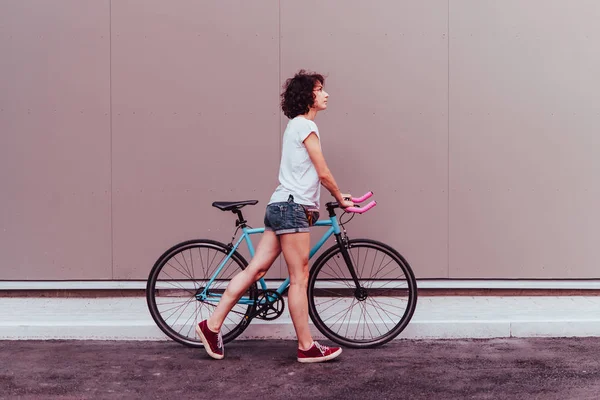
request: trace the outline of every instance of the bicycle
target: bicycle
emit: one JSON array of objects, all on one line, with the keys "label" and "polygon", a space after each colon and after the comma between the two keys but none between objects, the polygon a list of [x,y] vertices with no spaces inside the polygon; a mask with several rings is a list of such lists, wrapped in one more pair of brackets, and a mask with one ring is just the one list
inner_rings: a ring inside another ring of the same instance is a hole
[{"label": "bicycle", "polygon": [[[330,227],[310,251],[310,259],[333,234],[337,243],[324,251],[310,269],[308,287],[309,315],[317,329],[330,340],[347,347],[362,348],[378,346],[391,341],[404,330],[412,318],[417,303],[417,284],[411,268],[405,258],[390,246],[374,240],[348,238],[345,226],[356,214],[362,214],[375,206],[376,202],[372,201],[365,206],[346,208],[338,220],[335,210],[340,207],[336,201],[325,204],[330,218],[317,221],[314,226]],[[240,211],[244,206],[258,204],[257,200],[234,202],[213,202],[213,206],[223,211],[230,211],[237,215],[235,234],[228,244],[206,239],[189,240],[175,245],[161,255],[150,272],[146,289],[147,302],[151,314],[158,327],[169,337],[179,343],[193,347],[203,346],[195,331],[196,324],[207,317],[216,306],[229,281],[236,274],[249,264],[237,250],[242,241],[246,242],[250,255],[254,257],[254,249],[250,236],[264,232],[264,228],[251,228]],[[262,277],[250,286],[231,311],[222,327],[223,343],[230,342],[240,335],[254,318],[273,320],[282,315],[285,306],[284,295],[289,285],[289,277],[276,289],[269,289]],[[351,198],[355,204],[362,203],[374,193],[369,192],[360,198]],[[242,234],[235,244],[233,242],[241,228]],[[342,216],[352,214],[348,221],[342,221]]]}]

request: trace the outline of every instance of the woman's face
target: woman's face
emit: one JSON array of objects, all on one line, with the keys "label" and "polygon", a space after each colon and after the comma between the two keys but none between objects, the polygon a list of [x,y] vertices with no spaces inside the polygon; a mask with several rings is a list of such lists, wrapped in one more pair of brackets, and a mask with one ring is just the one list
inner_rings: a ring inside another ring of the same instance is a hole
[{"label": "woman's face", "polygon": [[318,111],[325,110],[327,107],[327,103],[329,95],[323,88],[323,85],[319,82],[317,81],[313,91],[315,95],[315,99],[313,107],[314,108]]}]

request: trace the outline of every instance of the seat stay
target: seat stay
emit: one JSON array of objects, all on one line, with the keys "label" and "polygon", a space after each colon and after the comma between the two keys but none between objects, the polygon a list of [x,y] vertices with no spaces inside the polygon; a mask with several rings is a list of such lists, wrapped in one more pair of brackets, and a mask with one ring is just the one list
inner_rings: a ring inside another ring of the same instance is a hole
[{"label": "seat stay", "polygon": [[223,269],[227,262],[231,259],[232,255],[237,249],[246,236],[245,232],[231,248],[227,255],[220,263],[210,278],[210,279],[206,284],[200,296],[201,299],[207,299],[207,293],[209,289],[213,283],[217,278]]}]

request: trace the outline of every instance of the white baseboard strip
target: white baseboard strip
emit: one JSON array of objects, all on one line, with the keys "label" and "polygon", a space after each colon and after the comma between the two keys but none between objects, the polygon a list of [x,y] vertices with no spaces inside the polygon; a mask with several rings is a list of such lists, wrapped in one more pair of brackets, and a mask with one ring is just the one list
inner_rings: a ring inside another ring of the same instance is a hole
[{"label": "white baseboard strip", "polygon": [[[457,280],[435,279],[418,280],[418,289],[505,289],[520,290],[524,289],[563,290],[600,290],[600,279],[568,280]],[[0,281],[0,290],[75,290],[122,290],[145,289],[147,281],[121,281],[114,280],[110,281]],[[266,282],[270,288],[279,286],[283,280],[270,280]],[[324,282],[319,286],[326,287],[326,283]]]},{"label": "white baseboard strip", "polygon": [[[419,299],[413,318],[408,326],[397,339],[448,339],[471,338],[545,337],[575,337],[600,336],[600,296],[518,296],[514,297],[498,296],[425,296]],[[165,336],[158,328],[150,316],[144,297],[78,298],[47,298],[42,297],[16,298],[0,298],[0,340],[37,339],[122,340],[166,340]],[[280,318],[270,321],[254,319],[240,339],[295,339],[295,334],[287,306]],[[312,331],[318,339],[323,338],[313,326]],[[374,324],[381,323],[375,316]]]}]

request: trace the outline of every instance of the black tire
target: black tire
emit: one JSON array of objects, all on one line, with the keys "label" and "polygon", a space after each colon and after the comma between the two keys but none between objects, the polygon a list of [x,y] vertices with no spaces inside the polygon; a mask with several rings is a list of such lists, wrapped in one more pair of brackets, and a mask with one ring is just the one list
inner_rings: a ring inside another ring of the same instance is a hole
[{"label": "black tire", "polygon": [[[156,262],[149,275],[146,290],[146,297],[149,310],[158,327],[168,336],[179,343],[192,347],[204,347],[195,331],[197,323],[211,315],[217,303],[213,301],[198,301],[196,295],[206,284],[220,263],[229,254],[229,249],[222,243],[210,240],[191,240],[176,245],[165,252]],[[243,296],[255,300],[249,305],[237,304],[229,314],[221,330],[224,343],[230,342],[242,333],[247,326],[245,318],[254,311],[257,289],[255,282]],[[247,261],[238,253],[234,252],[215,281],[211,285],[211,293],[222,293],[232,277],[248,265]]]},{"label": "black tire", "polygon": [[[348,250],[361,285],[366,289],[366,295],[355,297],[355,285],[351,277],[339,247],[335,245],[322,254],[311,269],[308,286],[309,314],[314,324],[323,335],[340,345],[355,348],[367,348],[381,345],[393,339],[405,329],[412,317],[417,303],[417,284],[413,273],[407,261],[395,250],[389,246],[377,241],[365,239],[350,240]],[[356,319],[355,307],[358,307],[358,319]]]}]

